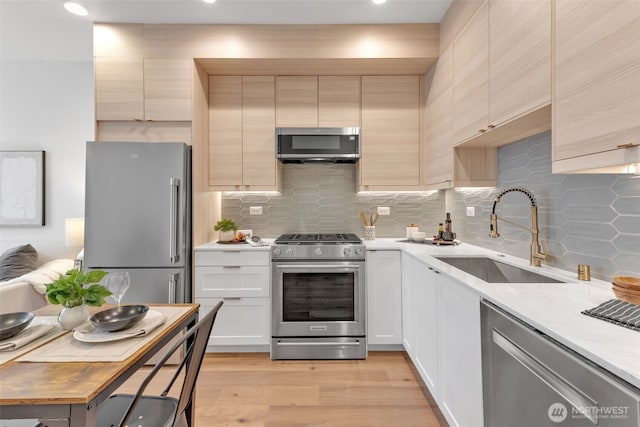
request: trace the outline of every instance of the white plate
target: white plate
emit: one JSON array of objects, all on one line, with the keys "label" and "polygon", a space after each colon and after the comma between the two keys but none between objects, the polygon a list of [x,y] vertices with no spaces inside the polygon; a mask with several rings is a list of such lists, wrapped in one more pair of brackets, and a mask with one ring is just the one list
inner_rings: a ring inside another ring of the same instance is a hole
[{"label": "white plate", "polygon": [[122,331],[111,332],[100,330],[89,324],[85,324],[82,329],[78,329],[74,331],[73,336],[76,340],[89,343],[108,342],[115,341],[137,337],[144,336],[148,334],[167,320],[164,314],[157,311],[150,310],[144,318],[130,328]]}]

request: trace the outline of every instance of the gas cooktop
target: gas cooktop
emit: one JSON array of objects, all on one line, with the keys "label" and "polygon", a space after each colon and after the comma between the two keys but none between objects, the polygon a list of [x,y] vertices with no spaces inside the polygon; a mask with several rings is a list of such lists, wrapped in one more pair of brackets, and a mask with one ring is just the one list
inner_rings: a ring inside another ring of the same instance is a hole
[{"label": "gas cooktop", "polygon": [[299,234],[284,234],[278,237],[275,241],[276,244],[361,244],[362,240],[356,235],[352,233],[332,233],[328,234],[316,233],[303,233]]}]

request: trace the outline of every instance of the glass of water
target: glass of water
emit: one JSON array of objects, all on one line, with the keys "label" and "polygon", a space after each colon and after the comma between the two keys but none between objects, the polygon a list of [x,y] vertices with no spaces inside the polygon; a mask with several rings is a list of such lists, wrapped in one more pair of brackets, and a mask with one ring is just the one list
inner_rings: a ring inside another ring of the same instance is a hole
[{"label": "glass of water", "polygon": [[106,277],[105,286],[112,294],[112,296],[115,300],[118,307],[120,306],[120,302],[125,293],[128,289],[130,285],[130,280],[128,272],[115,272],[111,273]]}]

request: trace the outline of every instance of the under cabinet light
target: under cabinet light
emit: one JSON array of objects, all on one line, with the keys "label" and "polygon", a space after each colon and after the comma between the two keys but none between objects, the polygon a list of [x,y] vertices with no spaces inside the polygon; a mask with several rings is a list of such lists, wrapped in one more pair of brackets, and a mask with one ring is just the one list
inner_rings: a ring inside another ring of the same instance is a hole
[{"label": "under cabinet light", "polygon": [[382,4],[386,2],[386,0],[373,0],[371,1],[375,4]]},{"label": "under cabinet light", "polygon": [[205,3],[212,4],[216,2],[216,0],[203,0]]},{"label": "under cabinet light", "polygon": [[65,2],[64,4],[64,8],[69,12],[76,15],[81,16],[86,16],[88,15],[88,11],[85,7],[78,3],[74,2]]}]

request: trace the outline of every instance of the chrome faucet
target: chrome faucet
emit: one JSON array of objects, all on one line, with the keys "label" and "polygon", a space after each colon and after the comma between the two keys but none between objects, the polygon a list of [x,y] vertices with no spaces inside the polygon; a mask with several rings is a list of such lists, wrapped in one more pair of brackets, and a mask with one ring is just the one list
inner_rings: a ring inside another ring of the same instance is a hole
[{"label": "chrome faucet", "polygon": [[[529,264],[532,266],[540,266],[542,261],[546,260],[547,256],[541,249],[538,239],[539,230],[538,229],[538,223],[537,206],[535,198],[531,192],[524,188],[520,187],[508,187],[498,193],[494,200],[492,212],[490,218],[490,237],[495,238],[499,237],[498,228],[498,219],[517,227],[531,232],[532,238],[530,249],[530,253]],[[510,192],[514,192],[514,191],[523,193],[531,200],[531,229],[498,216],[495,212],[497,203],[500,202],[501,197]]]}]

